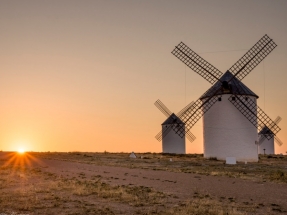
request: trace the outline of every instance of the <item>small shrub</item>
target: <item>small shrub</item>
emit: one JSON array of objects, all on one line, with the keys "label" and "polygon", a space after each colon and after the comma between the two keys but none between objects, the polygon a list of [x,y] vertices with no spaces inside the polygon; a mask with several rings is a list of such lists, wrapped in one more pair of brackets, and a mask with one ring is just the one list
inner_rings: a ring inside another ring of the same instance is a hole
[{"label": "small shrub", "polygon": [[277,170],[277,171],[271,173],[270,178],[272,180],[280,181],[283,182],[287,182],[287,173],[281,170]]}]

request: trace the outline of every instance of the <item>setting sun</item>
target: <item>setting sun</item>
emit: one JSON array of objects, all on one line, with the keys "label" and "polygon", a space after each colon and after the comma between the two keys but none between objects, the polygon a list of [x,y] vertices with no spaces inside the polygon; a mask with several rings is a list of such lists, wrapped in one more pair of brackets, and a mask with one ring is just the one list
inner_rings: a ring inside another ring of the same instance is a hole
[{"label": "setting sun", "polygon": [[20,154],[24,154],[25,152],[25,150],[23,149],[18,149],[18,153]]}]

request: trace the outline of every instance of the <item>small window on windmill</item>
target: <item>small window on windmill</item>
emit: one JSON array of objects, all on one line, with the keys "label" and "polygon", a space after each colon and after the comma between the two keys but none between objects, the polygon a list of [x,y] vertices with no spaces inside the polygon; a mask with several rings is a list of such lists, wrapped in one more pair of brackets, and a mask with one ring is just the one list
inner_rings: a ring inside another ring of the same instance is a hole
[{"label": "small window on windmill", "polygon": [[235,96],[232,96],[232,100],[235,101]]},{"label": "small window on windmill", "polygon": [[245,100],[248,101],[248,97],[245,97]]},{"label": "small window on windmill", "polygon": [[222,84],[222,89],[223,93],[230,93],[231,91],[230,90],[230,86],[227,81],[223,81]]},{"label": "small window on windmill", "polygon": [[220,97],[218,97],[218,101],[221,101],[223,99]]}]

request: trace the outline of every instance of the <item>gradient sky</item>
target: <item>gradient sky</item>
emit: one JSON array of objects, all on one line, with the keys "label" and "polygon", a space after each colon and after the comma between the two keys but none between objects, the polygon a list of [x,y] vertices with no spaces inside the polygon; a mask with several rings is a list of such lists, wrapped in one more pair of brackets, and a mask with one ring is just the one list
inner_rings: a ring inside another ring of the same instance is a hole
[{"label": "gradient sky", "polygon": [[[163,0],[155,1],[67,0],[0,0],[0,150],[16,150],[21,147],[26,150],[39,151],[93,151],[128,152],[132,151],[143,152],[161,152],[161,144],[154,137],[161,129],[160,125],[166,118],[153,104],[159,98],[172,111],[177,112],[190,102],[194,101],[210,87],[209,83],[186,66],[171,54],[175,45],[182,41],[224,73],[229,68],[265,34],[269,35],[279,46],[242,81],[259,96],[258,105],[274,120],[278,115],[283,118],[279,125],[283,129],[277,135],[285,144],[276,148],[276,153],[285,153],[287,149],[287,44],[287,0],[251,0],[232,1],[228,0],[174,1]],[[202,153],[202,124],[201,120],[190,130],[197,138],[192,144],[187,142],[187,153]]]}]

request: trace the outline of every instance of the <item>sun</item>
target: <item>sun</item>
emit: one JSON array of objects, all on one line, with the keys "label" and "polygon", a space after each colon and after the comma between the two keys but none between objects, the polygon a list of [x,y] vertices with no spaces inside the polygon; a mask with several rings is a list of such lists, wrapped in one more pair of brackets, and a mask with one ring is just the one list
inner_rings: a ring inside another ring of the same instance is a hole
[{"label": "sun", "polygon": [[25,152],[25,150],[21,148],[20,149],[19,148],[17,152],[20,154],[24,154]]}]

